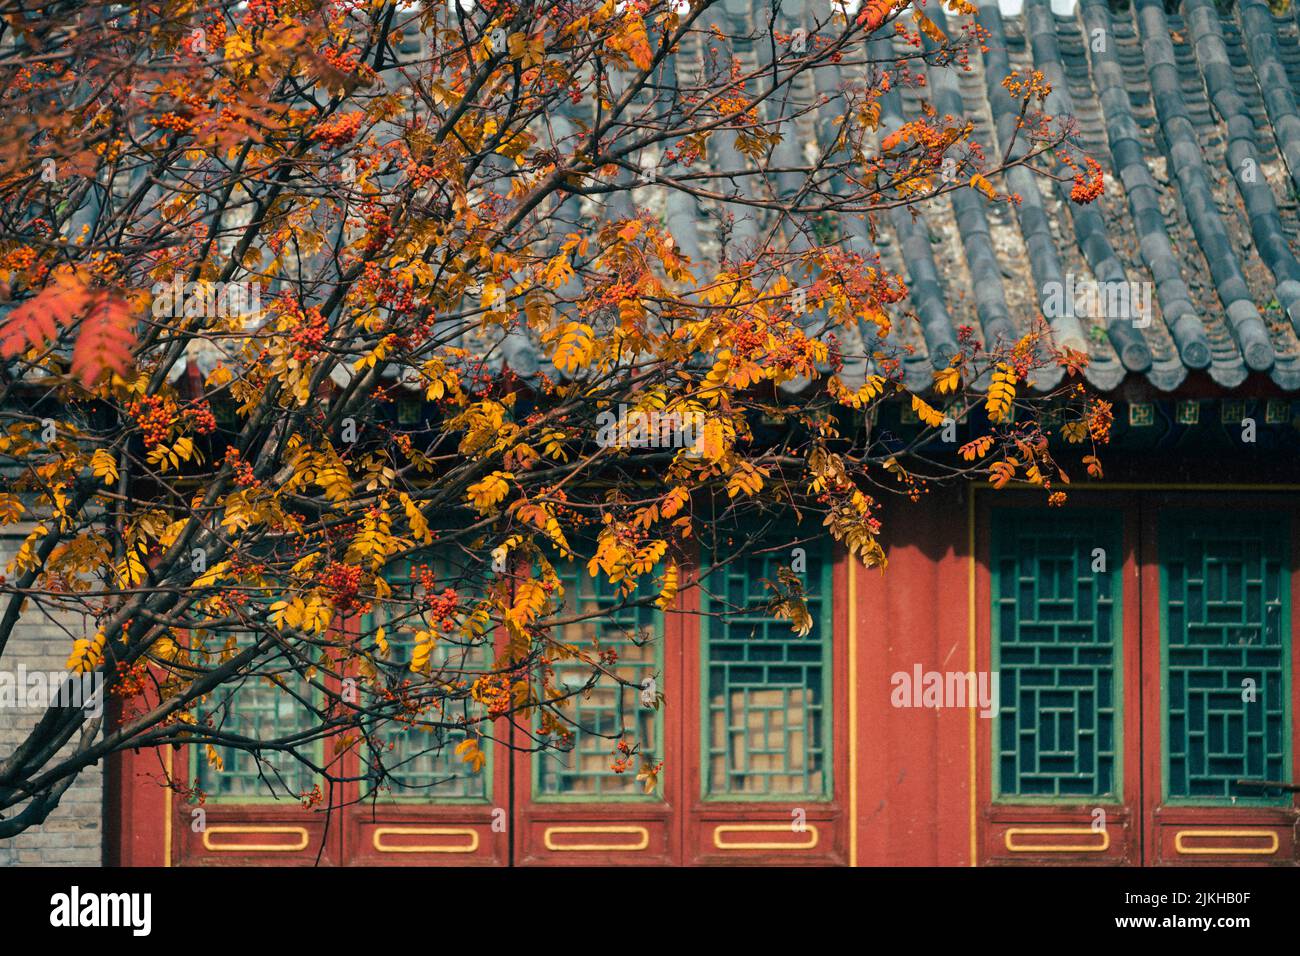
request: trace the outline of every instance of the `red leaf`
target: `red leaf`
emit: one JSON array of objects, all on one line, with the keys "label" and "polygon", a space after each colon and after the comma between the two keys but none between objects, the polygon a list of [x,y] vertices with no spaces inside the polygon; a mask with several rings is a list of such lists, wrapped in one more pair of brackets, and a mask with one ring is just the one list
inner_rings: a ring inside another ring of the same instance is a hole
[{"label": "red leaf", "polygon": [[0,355],[9,359],[16,357],[28,347],[38,346],[57,337],[59,327],[67,327],[89,299],[91,293],[78,281],[71,278],[60,278],[32,298],[14,309],[0,328]]},{"label": "red leaf", "polygon": [[128,307],[125,299],[110,293],[99,296],[83,323],[72,356],[72,373],[87,387],[91,387],[106,369],[124,376],[131,362],[131,349],[135,341]]}]

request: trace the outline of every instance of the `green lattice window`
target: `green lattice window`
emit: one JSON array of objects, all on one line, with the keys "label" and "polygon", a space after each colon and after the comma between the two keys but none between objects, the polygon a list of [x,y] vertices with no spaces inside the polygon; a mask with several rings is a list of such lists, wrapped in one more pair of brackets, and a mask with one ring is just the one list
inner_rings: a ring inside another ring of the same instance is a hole
[{"label": "green lattice window", "polygon": [[[289,671],[281,675],[285,687],[277,686],[264,677],[253,677],[215,692],[199,714],[200,723],[223,732],[263,741],[284,739],[317,726],[320,721],[302,701],[312,699],[313,691],[307,681]],[[220,763],[219,767],[208,759],[205,746],[191,747],[192,774],[208,800],[216,802],[257,802],[276,799],[293,799],[312,790],[317,781],[313,771],[290,753],[268,750],[256,755],[229,747],[214,745]],[[298,749],[310,759],[319,760],[320,743],[305,743]],[[273,663],[269,669],[285,672],[285,667]]]},{"label": "green lattice window", "polygon": [[[805,525],[798,531],[785,529],[750,543],[744,556],[708,575],[702,645],[704,709],[703,748],[706,768],[702,776],[704,796],[716,799],[829,798],[831,791],[831,707],[830,546],[816,525]],[[763,581],[776,582],[781,565],[794,570],[802,580],[813,629],[802,637],[792,629],[789,621],[770,617],[765,609],[774,594]]]},{"label": "green lattice window", "polygon": [[1200,802],[1258,799],[1258,791],[1240,790],[1234,782],[1240,778],[1290,780],[1289,643],[1290,635],[1288,521],[1281,516],[1238,511],[1231,514],[1179,512],[1162,514],[1160,537],[1163,616],[1162,645],[1165,716],[1165,785],[1167,799]]},{"label": "green lattice window", "polygon": [[[539,799],[608,800],[658,800],[659,793],[645,793],[643,784],[635,779],[640,762],[658,763],[663,752],[661,712],[641,703],[643,682],[649,691],[662,690],[662,614],[652,607],[628,607],[566,626],[557,638],[590,654],[609,649],[618,654],[614,672],[629,685],[621,685],[603,675],[589,691],[581,691],[592,677],[592,667],[580,663],[556,661],[554,682],[557,689],[576,692],[559,710],[573,736],[560,747],[534,755],[534,795]],[[566,593],[561,616],[617,606],[621,602],[616,589],[602,576],[593,579],[583,568],[573,565],[557,567]],[[616,774],[611,768],[619,738],[638,745],[640,753],[629,770]]]},{"label": "green lattice window", "polygon": [[1118,514],[1099,512],[1045,512],[1011,509],[994,511],[992,532],[993,668],[999,675],[999,705],[994,732],[994,793],[998,798],[1051,800],[1116,796],[1120,793],[1122,724],[1120,718],[1122,525]]},{"label": "green lattice window", "polygon": [[[370,784],[385,787],[384,796],[400,801],[462,803],[488,801],[491,783],[493,748],[486,736],[478,736],[479,744],[489,760],[477,774],[454,751],[468,733],[459,723],[478,728],[483,733],[490,733],[491,727],[480,719],[486,714],[482,706],[469,699],[449,705],[439,721],[436,711],[427,711],[408,723],[392,719],[370,729],[374,746],[365,753]],[[382,622],[389,651],[380,675],[394,688],[404,681],[419,682],[424,678],[410,671],[415,629],[432,629],[437,625],[406,606],[366,615],[362,629],[367,633]],[[462,671],[468,680],[492,667],[491,632],[471,640],[454,634],[438,641],[431,654],[430,674],[441,679],[452,679]],[[416,557],[391,564],[386,577],[399,597],[407,596],[414,569],[425,563],[434,571],[436,590],[457,586],[441,563],[430,557]]]}]

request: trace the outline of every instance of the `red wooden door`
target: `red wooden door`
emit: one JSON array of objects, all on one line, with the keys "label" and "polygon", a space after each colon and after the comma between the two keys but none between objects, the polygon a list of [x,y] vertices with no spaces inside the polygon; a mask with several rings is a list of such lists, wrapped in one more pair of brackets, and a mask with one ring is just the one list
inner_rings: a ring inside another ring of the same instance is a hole
[{"label": "red wooden door", "polygon": [[1294,635],[1300,576],[1297,572],[1297,510],[1292,497],[1276,495],[1238,496],[1152,493],[1142,498],[1143,577],[1144,787],[1147,820],[1145,858],[1148,865],[1296,865],[1297,797],[1283,790],[1257,788],[1249,782],[1291,783],[1300,764],[1294,721],[1300,702]]},{"label": "red wooden door", "polygon": [[[342,826],[337,814],[329,811],[331,801],[339,805],[341,795],[295,757],[283,751],[263,751],[260,757],[223,747],[192,744],[171,751],[171,775],[184,789],[202,793],[202,799],[182,793],[170,798],[170,865],[338,865],[342,858]],[[274,672],[283,685],[275,685],[264,677],[251,678],[213,693],[198,714],[200,728],[208,725],[263,741],[292,741],[295,733],[315,726],[316,718],[298,702],[322,697],[322,690],[337,692],[337,682],[319,676],[304,680],[288,663],[272,663],[264,672]],[[343,758],[324,739],[297,746],[314,764],[335,773]]]},{"label": "red wooden door", "polygon": [[1040,501],[1004,496],[993,502],[983,498],[976,514],[977,567],[976,580],[977,671],[999,675],[997,712],[977,718],[979,860],[983,863],[1033,865],[1138,864],[1141,860],[1141,745],[1140,621],[1137,530],[1121,497],[1089,495],[1084,506],[1046,511]]},{"label": "red wooden door", "polygon": [[[676,704],[684,692],[679,664],[683,620],[680,614],[666,614],[653,607],[622,607],[617,589],[578,566],[559,567],[565,591],[564,617],[590,615],[562,628],[555,637],[575,652],[550,661],[552,691],[561,695],[556,702],[557,725],[544,730],[539,720],[515,724],[513,760],[517,827],[513,861],[519,865],[664,865],[679,862],[680,750],[681,716]],[[594,661],[607,671],[592,683]]]},{"label": "red wooden door", "polygon": [[[348,782],[345,786],[346,805],[341,813],[342,859],[346,865],[395,866],[500,866],[509,862],[511,827],[509,721],[503,718],[491,719],[483,705],[465,699],[447,710],[425,710],[415,721],[390,720],[370,728],[366,738],[347,750]],[[464,673],[489,673],[505,638],[501,633],[475,634],[456,629],[442,634],[430,650],[425,673],[439,681],[455,681]],[[440,628],[424,609],[397,622],[381,620],[377,614],[367,614],[356,622],[361,643],[377,641],[377,627],[385,625],[386,653],[376,654],[379,681],[394,689],[410,679],[414,650],[413,630]],[[425,562],[413,560],[390,565],[388,582],[405,587],[432,569]],[[456,749],[469,738],[487,760],[477,769]],[[430,586],[436,590],[456,581],[445,566],[430,557],[437,576]]]},{"label": "red wooden door", "polygon": [[[1284,496],[1217,493],[1211,496],[1172,491],[1131,494],[1091,493],[1066,509],[1048,511],[1032,500],[985,500],[977,510],[976,620],[979,667],[999,671],[1002,698],[997,719],[978,722],[980,860],[992,864],[1106,863],[1135,865],[1296,864],[1297,797],[1278,788],[1262,789],[1252,784],[1293,782],[1300,760],[1293,720],[1299,706],[1293,617],[1300,586],[1297,507]],[[1109,672],[1115,698],[1102,708],[1105,671],[1097,654],[1104,598],[1113,613],[1108,629],[1119,643]],[[1105,741],[1098,735],[1106,709],[1123,733],[1114,737],[1112,789],[1095,784]],[[1097,559],[1119,547],[1123,561],[1100,574]],[[1092,792],[1071,798],[1070,786]]]},{"label": "red wooden door", "polygon": [[[809,529],[781,528],[751,543],[743,560],[705,574],[702,586],[685,594],[686,620],[693,623],[682,632],[683,808],[683,862],[689,865],[845,865],[848,861],[848,671],[847,664],[848,602],[834,597],[847,595],[847,565],[836,557],[825,538],[812,538]],[[761,608],[771,596],[764,582],[777,581],[785,568],[800,580],[811,617],[809,632],[802,635]]]},{"label": "red wooden door", "polygon": [[[746,559],[708,575],[698,594],[685,581],[679,605],[666,614],[650,609],[611,609],[599,583],[584,573],[570,573],[565,589],[576,610],[597,612],[557,636],[584,656],[551,660],[555,688],[573,697],[566,707],[568,736],[540,752],[539,727],[465,714],[489,761],[480,774],[469,773],[456,754],[457,728],[376,728],[370,741],[321,742],[317,759],[343,771],[348,783],[315,808],[301,808],[297,795],[311,791],[312,780],[285,779],[274,802],[266,799],[265,780],[237,754],[226,767],[195,770],[208,797],[208,835],[188,827],[188,808],[177,804],[173,824],[181,838],[176,863],[399,865],[605,864],[842,865],[848,862],[848,565],[816,533],[787,530],[750,544]],[[250,691],[239,719],[265,719],[248,733],[292,730],[292,697],[270,688]],[[800,582],[810,614],[804,634],[767,610],[768,584],[788,573]],[[412,656],[392,626],[382,664],[399,683]],[[349,620],[353,644],[373,644],[375,621]],[[612,676],[586,687],[596,657]],[[657,773],[648,790],[637,775],[648,769]],[[444,641],[438,653],[457,653],[455,641]],[[615,775],[610,765],[623,760],[625,771]],[[457,666],[440,658],[433,666]]]}]

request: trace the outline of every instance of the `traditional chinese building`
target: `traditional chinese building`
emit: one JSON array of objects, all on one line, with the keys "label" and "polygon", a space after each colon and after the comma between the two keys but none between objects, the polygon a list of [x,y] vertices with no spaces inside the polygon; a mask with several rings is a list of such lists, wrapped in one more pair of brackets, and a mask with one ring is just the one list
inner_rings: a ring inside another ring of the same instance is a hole
[{"label": "traditional chinese building", "polygon": [[[1065,506],[1048,508],[1042,489],[934,488],[920,502],[890,501],[882,514],[888,570],[867,570],[803,526],[755,540],[748,563],[712,574],[667,614],[649,609],[608,617],[572,637],[616,648],[628,682],[663,692],[665,708],[644,708],[636,690],[600,687],[575,702],[572,749],[537,754],[526,731],[502,721],[482,771],[469,774],[452,749],[399,763],[400,790],[369,794],[359,754],[349,755],[347,807],[329,815],[268,794],[267,775],[249,755],[225,752],[220,770],[185,748],[123,754],[77,784],[67,805],[74,816],[103,789],[103,862],[112,865],[741,865],[1296,864],[1300,686],[1294,639],[1300,534],[1300,338],[1300,27],[1293,12],[1246,0],[1223,12],[1210,1],[1026,1],[1023,10],[978,4],[987,47],[966,72],[931,70],[924,93],[941,112],[970,117],[983,143],[1005,144],[1017,118],[1001,79],[1040,70],[1053,89],[1047,112],[1077,118],[1076,140],[1104,169],[1105,194],[1086,206],[1021,168],[1005,177],[1022,202],[994,204],[974,188],[890,212],[849,239],[907,278],[916,323],[897,323],[885,348],[901,362],[908,386],[922,392],[956,350],[964,326],[990,342],[1021,337],[1042,314],[1056,343],[1088,354],[1087,381],[1114,401],[1115,423],[1102,481],[1075,475]],[[718,619],[709,603],[759,601],[764,578],[801,561],[814,623],[806,636],[762,615]],[[251,733],[291,730],[301,717],[289,696],[248,686],[230,717]],[[612,774],[608,732],[629,725],[665,768],[648,793],[632,773]],[[714,212],[681,200],[664,212],[686,252],[701,255]],[[904,444],[922,428],[900,405],[860,424]],[[920,90],[900,86],[882,100],[882,133],[918,113]],[[314,783],[302,766],[271,759],[282,795],[309,791]],[[208,796],[199,807],[158,785],[163,770],[198,783]],[[567,590],[575,608],[611,601],[577,570]],[[539,361],[521,346],[506,352],[516,372],[535,373]],[[415,396],[394,410],[398,422],[421,419]],[[419,752],[404,733],[392,734],[392,753]],[[1058,385],[1060,370],[1040,373],[1039,388]],[[750,4],[726,0],[726,10],[744,17]],[[691,574],[709,573],[705,551]]]}]

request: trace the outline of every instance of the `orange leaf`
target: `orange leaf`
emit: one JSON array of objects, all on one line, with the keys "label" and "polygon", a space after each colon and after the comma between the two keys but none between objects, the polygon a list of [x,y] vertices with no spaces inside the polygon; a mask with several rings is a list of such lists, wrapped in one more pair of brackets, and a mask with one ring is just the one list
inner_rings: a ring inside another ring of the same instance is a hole
[{"label": "orange leaf", "polygon": [[83,323],[72,355],[72,373],[87,387],[92,386],[103,371],[110,370],[124,376],[131,362],[131,348],[135,341],[128,307],[124,298],[108,293],[98,298]]},{"label": "orange leaf", "polygon": [[995,489],[1002,489],[1014,476],[1018,462],[1013,458],[1006,461],[994,463],[990,468],[991,483]]},{"label": "orange leaf", "polygon": [[986,435],[975,439],[962,446],[959,450],[959,454],[964,460],[972,461],[987,454],[993,443],[993,437]]},{"label": "orange leaf", "polygon": [[29,346],[38,346],[57,337],[59,327],[66,327],[87,302],[91,293],[75,278],[61,277],[31,299],[16,307],[0,328],[0,355],[12,359]]},{"label": "orange leaf", "polygon": [[979,173],[973,175],[970,181],[971,187],[980,191],[990,199],[993,200],[997,198],[997,194],[996,190],[988,179]]},{"label": "orange leaf", "polygon": [[919,10],[913,13],[913,18],[921,31],[935,43],[941,44],[947,41],[947,36],[934,22]]}]

